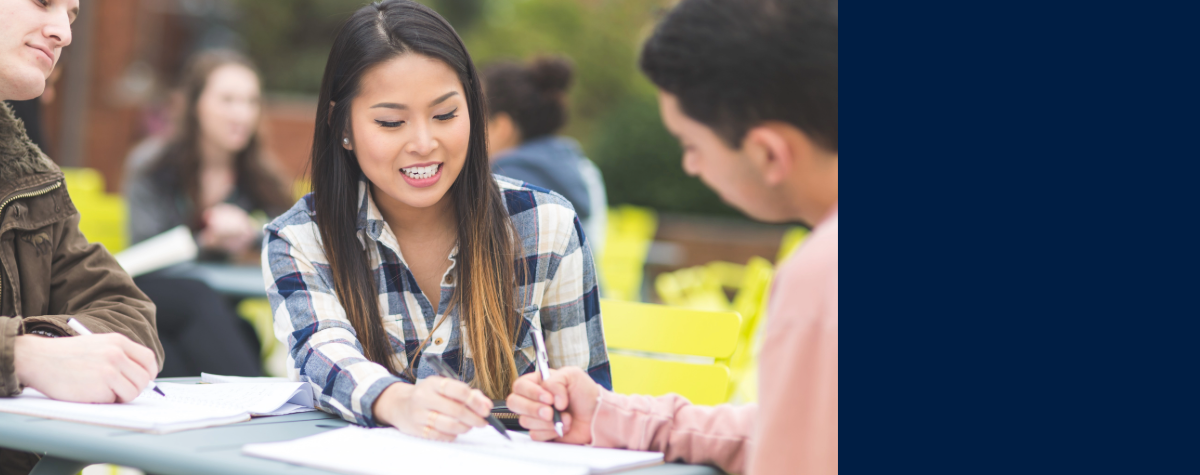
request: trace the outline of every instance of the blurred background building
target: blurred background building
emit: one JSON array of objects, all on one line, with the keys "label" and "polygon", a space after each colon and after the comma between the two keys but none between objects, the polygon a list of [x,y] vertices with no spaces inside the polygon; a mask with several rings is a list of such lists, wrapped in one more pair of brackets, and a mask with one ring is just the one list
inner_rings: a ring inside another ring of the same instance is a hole
[{"label": "blurred background building", "polygon": [[[74,28],[75,40],[65,53],[49,101],[43,100],[42,117],[47,153],[62,166],[98,169],[108,193],[120,193],[126,156],[146,137],[170,135],[177,100],[172,94],[184,63],[193,52],[218,46],[246,52],[260,67],[266,93],[264,135],[269,152],[291,180],[303,185],[312,137],[316,95],[335,28],[365,0],[88,0]],[[639,74],[636,62],[640,44],[671,0],[424,0],[457,27],[479,67],[500,59],[523,59],[542,53],[565,55],[575,61],[575,83],[569,97],[571,116],[563,133],[577,139],[604,175],[609,202],[620,229],[623,208],[642,219],[631,253],[642,260],[627,298],[663,302],[655,286],[659,274],[718,261],[744,265],[754,255],[774,262],[789,226],[754,224],[727,206],[698,180],[684,175],[680,167],[681,148],[660,123],[653,87]]]}]

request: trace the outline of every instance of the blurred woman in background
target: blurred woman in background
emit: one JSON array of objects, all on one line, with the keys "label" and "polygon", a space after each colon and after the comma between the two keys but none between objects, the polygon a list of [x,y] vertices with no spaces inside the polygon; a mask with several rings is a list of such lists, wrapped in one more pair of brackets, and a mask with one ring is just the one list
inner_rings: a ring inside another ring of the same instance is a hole
[{"label": "blurred woman in background", "polygon": [[[258,133],[261,116],[259,75],[252,63],[242,55],[225,49],[201,52],[189,62],[182,81],[183,111],[173,137],[163,144],[151,142],[134,150],[127,163],[126,195],[130,214],[130,243],[137,243],[180,225],[188,225],[196,238],[203,261],[256,261],[264,222],[290,207],[290,198],[282,181],[266,159]],[[140,287],[158,305],[158,328],[168,357],[162,376],[191,376],[204,372],[235,375],[261,375],[258,353],[258,340],[250,326],[234,314],[232,303],[198,280],[173,278],[153,273],[135,279]]]},{"label": "blurred woman in background", "polygon": [[[193,230],[206,260],[224,260],[240,258],[249,252],[256,255],[265,218],[276,216],[289,207],[291,200],[283,182],[267,160],[258,133],[261,112],[260,103],[261,93],[259,77],[253,64],[241,54],[226,50],[204,51],[192,59],[185,72],[181,89],[184,96],[184,110],[175,136],[163,146],[143,148],[129,159],[126,193],[130,203],[130,243],[137,243],[180,225],[186,225]],[[254,211],[262,211],[265,216],[253,217]]]},{"label": "blurred woman in background", "polygon": [[554,134],[564,126],[568,116],[566,94],[572,80],[573,68],[568,59],[559,57],[540,57],[527,64],[500,62],[485,68],[482,74],[490,115],[488,122],[488,150],[493,173],[517,179],[561,194],[571,202],[583,225],[594,254],[598,256],[602,253],[606,222],[607,200],[602,177],[595,165],[585,157],[575,139]]}]

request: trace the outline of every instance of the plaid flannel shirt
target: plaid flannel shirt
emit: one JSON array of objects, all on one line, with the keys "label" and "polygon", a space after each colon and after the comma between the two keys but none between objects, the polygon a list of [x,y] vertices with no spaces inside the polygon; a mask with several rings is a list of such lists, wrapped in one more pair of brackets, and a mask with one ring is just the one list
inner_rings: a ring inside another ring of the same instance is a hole
[{"label": "plaid flannel shirt", "polygon": [[[382,365],[369,361],[334,291],[330,269],[315,221],[311,193],[267,226],[263,249],[264,273],[273,314],[275,336],[288,346],[288,378],[309,383],[318,395],[318,408],[364,426],[380,425],[372,411],[374,401],[392,382],[414,382],[390,373]],[[601,323],[596,275],[591,250],[573,208],[565,198],[550,191],[504,177],[495,176],[508,211],[517,230],[522,258],[515,264],[527,266],[526,280],[517,286],[516,295],[523,318],[517,334],[514,358],[520,375],[537,369],[531,327],[540,328],[545,337],[550,367],[578,366],[586,370],[596,382],[611,390],[611,378]],[[407,266],[395,236],[375,206],[364,176],[359,183],[360,206],[357,229],[367,253],[377,289],[381,316],[394,352],[395,366],[403,371],[423,340],[434,332],[415,371],[418,380],[435,374],[422,360],[427,355],[439,355],[467,381],[473,380],[474,368],[456,307],[436,332],[432,331],[438,318]],[[451,266],[441,280],[439,311],[447,309],[454,289],[456,247],[450,256]]]}]

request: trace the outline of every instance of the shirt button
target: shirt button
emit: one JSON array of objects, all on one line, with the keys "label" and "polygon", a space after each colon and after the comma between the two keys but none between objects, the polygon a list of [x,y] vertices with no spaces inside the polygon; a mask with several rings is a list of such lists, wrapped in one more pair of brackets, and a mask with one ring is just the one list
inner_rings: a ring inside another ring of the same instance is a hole
[{"label": "shirt button", "polygon": [[439,337],[434,340],[434,344],[437,345],[442,345],[443,341],[444,341],[443,339]]}]

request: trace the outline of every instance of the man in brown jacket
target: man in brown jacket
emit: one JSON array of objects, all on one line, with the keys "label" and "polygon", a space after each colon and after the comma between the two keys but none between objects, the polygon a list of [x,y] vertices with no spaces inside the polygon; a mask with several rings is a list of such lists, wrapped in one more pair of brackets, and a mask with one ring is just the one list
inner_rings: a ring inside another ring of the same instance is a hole
[{"label": "man in brown jacket", "polygon": [[[7,104],[0,102],[0,396],[12,396],[29,386],[52,398],[80,402],[105,403],[130,401],[146,388],[162,367],[163,350],[157,336],[154,304],[138,289],[105,248],[88,242],[78,229],[79,215],[66,191],[62,172],[28,139],[22,123],[13,116]],[[71,42],[70,24],[79,9],[78,0],[54,0],[46,3],[23,0],[0,0],[0,18],[4,18],[4,28],[0,29],[0,100],[26,100],[39,96],[63,46]],[[33,454],[0,448],[0,474],[27,473],[39,459]],[[75,317],[95,334],[79,337],[66,323]]]}]

